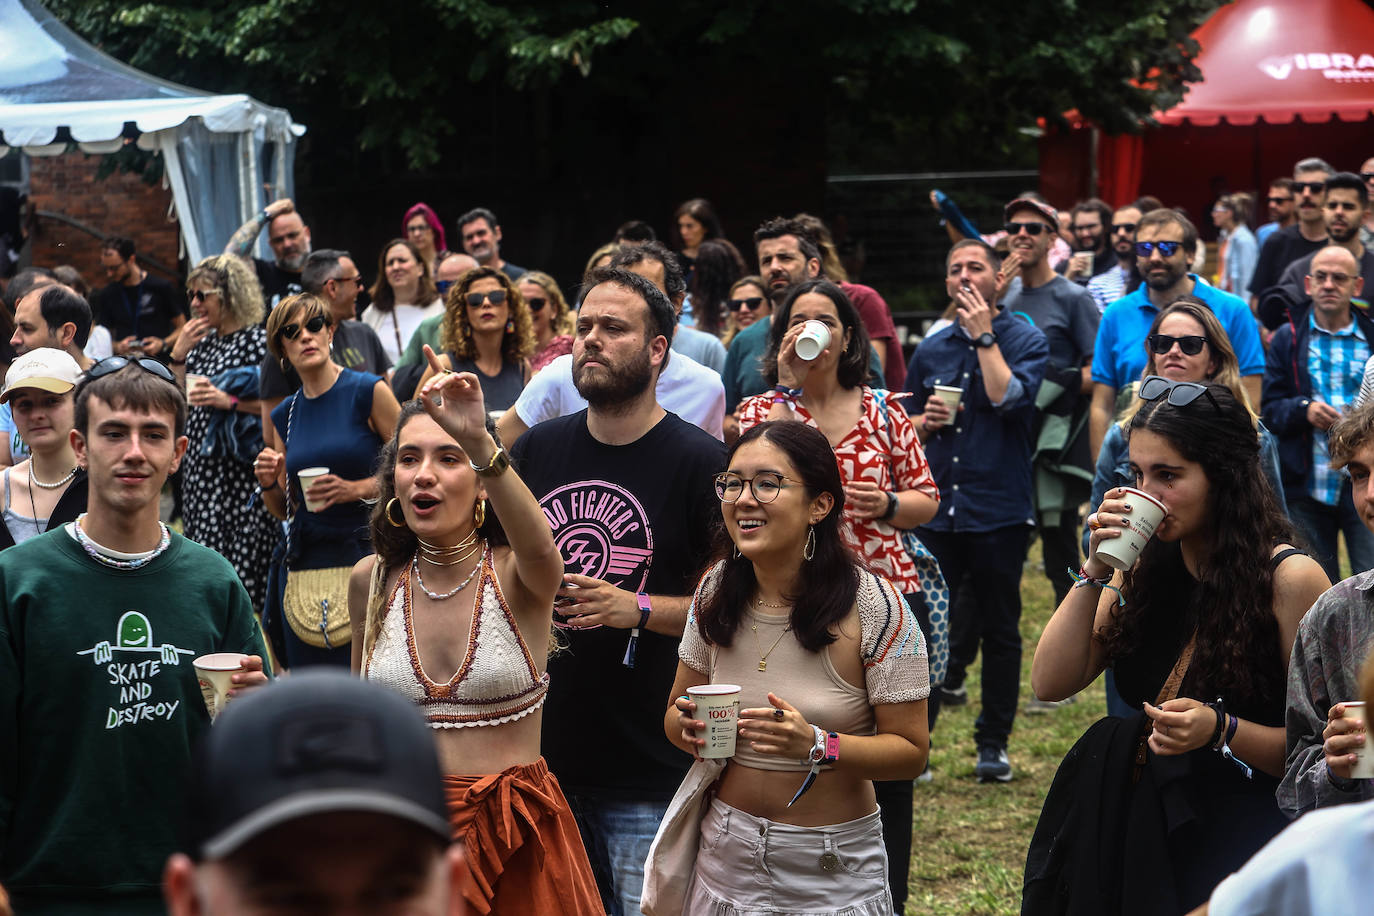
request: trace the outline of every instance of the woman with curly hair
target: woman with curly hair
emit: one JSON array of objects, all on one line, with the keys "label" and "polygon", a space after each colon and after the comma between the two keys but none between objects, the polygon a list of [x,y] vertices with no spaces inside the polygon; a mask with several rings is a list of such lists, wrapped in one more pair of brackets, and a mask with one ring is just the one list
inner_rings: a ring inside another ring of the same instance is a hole
[{"label": "woman with curly hair", "polygon": [[725,330],[726,320],[726,303],[732,286],[747,270],[744,259],[733,244],[723,239],[708,239],[699,246],[694,269],[687,283],[688,299],[693,324],[698,330],[721,337]]},{"label": "woman with curly hair", "polygon": [[536,373],[558,356],[571,353],[574,317],[556,281],[548,274],[538,271],[528,271],[520,277],[518,289],[529,311],[535,342],[534,354],[530,360],[531,374]]},{"label": "woman with curly hair", "polygon": [[[1041,636],[1032,665],[1032,687],[1040,699],[1058,700],[1084,689],[1111,665],[1121,697],[1140,712],[1128,719],[1109,717],[1094,725],[1065,760],[1050,792],[1028,857],[1023,913],[1060,912],[1066,893],[1076,912],[1186,912],[1206,900],[1213,887],[1286,826],[1273,795],[1285,768],[1284,709],[1288,664],[1298,621],[1329,584],[1320,565],[1293,545],[1299,542],[1259,464],[1260,445],[1252,415],[1226,385],[1178,382],[1154,375],[1140,384],[1141,405],[1127,429],[1134,490],[1114,486],[1090,518],[1092,553]],[[1132,568],[1119,573],[1096,555],[1101,545],[1122,535],[1132,503],[1144,499],[1137,490],[1164,504],[1167,512]]]},{"label": "woman with curly hair", "polygon": [[[489,413],[499,414],[514,404],[531,374],[528,358],[534,350],[535,340],[530,313],[520,292],[504,273],[489,267],[479,267],[464,274],[448,294],[441,334],[441,343],[445,351],[438,359],[439,371],[473,372],[479,378]],[[420,380],[420,389],[437,372],[432,366]]]},{"label": "woman with curly hair", "polygon": [[393,365],[398,363],[410,339],[423,320],[443,313],[443,300],[439,297],[428,262],[417,247],[409,241],[397,238],[387,243],[380,254],[376,282],[369,291],[373,303],[361,314],[361,320],[373,328]]},{"label": "woman with curly hair", "polygon": [[188,274],[187,293],[192,315],[174,344],[169,358],[174,373],[186,382],[188,406],[186,433],[190,442],[183,463],[183,515],[185,536],[224,555],[236,569],[259,613],[265,604],[268,566],[280,535],[280,526],[251,498],[257,484],[252,465],[263,443],[258,396],[259,368],[267,352],[262,291],[253,269],[242,259],[228,254],[206,258]]}]

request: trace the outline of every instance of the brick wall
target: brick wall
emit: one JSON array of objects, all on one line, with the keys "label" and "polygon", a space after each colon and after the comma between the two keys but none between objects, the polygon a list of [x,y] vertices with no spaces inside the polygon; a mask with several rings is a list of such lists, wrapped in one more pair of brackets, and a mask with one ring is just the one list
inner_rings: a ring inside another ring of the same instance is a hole
[{"label": "brick wall", "polygon": [[[142,176],[115,171],[102,180],[95,177],[103,156],[87,155],[78,151],[59,156],[30,159],[30,197],[36,209],[63,215],[90,227],[97,235],[52,219],[39,218],[33,242],[32,264],[47,267],[69,264],[78,268],[93,290],[107,283],[99,263],[101,238],[120,235],[133,239],[139,251],[175,272],[178,262],[178,223],[167,218],[172,198],[170,189],[145,183]],[[140,257],[143,267],[176,283],[181,282]]]}]

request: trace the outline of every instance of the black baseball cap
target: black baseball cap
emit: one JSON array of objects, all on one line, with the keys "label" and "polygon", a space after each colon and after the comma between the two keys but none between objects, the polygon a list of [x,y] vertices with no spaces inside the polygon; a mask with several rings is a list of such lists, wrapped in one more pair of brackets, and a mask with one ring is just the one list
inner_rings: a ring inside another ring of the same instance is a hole
[{"label": "black baseball cap", "polygon": [[187,814],[188,853],[197,859],[222,859],[266,831],[295,819],[321,813],[368,812],[389,815],[431,831],[445,845],[451,837],[437,752],[430,729],[414,705],[399,694],[340,672],[316,669],[277,681],[233,702],[217,720],[198,750]]}]

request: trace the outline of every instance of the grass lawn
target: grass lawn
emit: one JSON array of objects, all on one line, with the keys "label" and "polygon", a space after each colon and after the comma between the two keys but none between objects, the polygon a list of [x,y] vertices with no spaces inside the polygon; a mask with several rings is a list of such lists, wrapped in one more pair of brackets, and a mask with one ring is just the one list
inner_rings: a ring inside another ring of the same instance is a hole
[{"label": "grass lawn", "polygon": [[967,679],[971,701],[964,707],[942,709],[936,726],[931,762],[933,782],[915,785],[914,834],[907,913],[949,915],[1019,913],[1025,854],[1051,780],[1065,753],[1091,724],[1106,713],[1101,679],[1079,695],[1078,703],[1042,714],[1026,714],[1026,703],[1031,697],[1030,666],[1040,633],[1053,612],[1053,594],[1041,568],[1038,540],[1032,547],[1022,583],[1023,610],[1021,628],[1024,646],[1019,710],[1008,749],[1015,776],[1009,784],[979,785],[972,776],[977,754],[971,736],[978,709],[979,666],[975,663]]}]

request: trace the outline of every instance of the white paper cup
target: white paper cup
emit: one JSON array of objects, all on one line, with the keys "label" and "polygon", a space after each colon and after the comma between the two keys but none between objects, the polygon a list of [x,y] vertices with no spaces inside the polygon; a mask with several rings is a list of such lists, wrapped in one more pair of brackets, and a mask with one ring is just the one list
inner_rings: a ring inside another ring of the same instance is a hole
[{"label": "white paper cup", "polygon": [[696,718],[706,723],[705,735],[706,743],[697,753],[703,758],[729,758],[735,755],[741,689],[738,685],[724,684],[710,684],[687,688],[687,694],[697,704]]},{"label": "white paper cup", "polygon": [[[1374,778],[1374,744],[1371,740],[1370,733],[1366,731],[1363,748],[1356,751],[1357,761],[1352,768],[1352,777],[1360,779]],[[1365,703],[1361,701],[1342,702],[1345,708],[1343,718],[1356,720],[1367,723],[1366,718]]]},{"label": "white paper cup", "polygon": [[325,467],[313,467],[300,470],[297,475],[305,500],[306,509],[311,512],[318,512],[324,508],[322,504],[309,498],[309,490],[317,479],[330,473],[329,468]]},{"label": "white paper cup", "polygon": [[1096,548],[1095,557],[1118,570],[1129,570],[1139,557],[1146,544],[1167,512],[1164,504],[1143,491],[1133,488],[1123,488],[1132,511],[1126,514],[1130,527],[1117,529],[1123,533],[1118,537],[1105,540]]},{"label": "white paper cup", "polygon": [[223,652],[205,655],[194,659],[193,665],[204,700],[212,723],[223,710],[228,701],[227,693],[232,687],[231,675],[241,670],[247,656],[240,653]]},{"label": "white paper cup", "polygon": [[952,425],[955,420],[962,397],[963,389],[959,387],[937,385],[933,387],[936,396],[940,398],[950,410],[950,416],[943,425]]},{"label": "white paper cup", "polygon": [[186,384],[186,388],[188,392],[202,383],[207,384],[211,381],[208,376],[189,372],[185,374]]},{"label": "white paper cup", "polygon": [[814,320],[809,320],[804,323],[802,332],[795,341],[794,349],[798,357],[807,361],[811,361],[818,357],[829,345],[831,341],[831,334],[827,325],[820,321]]}]

